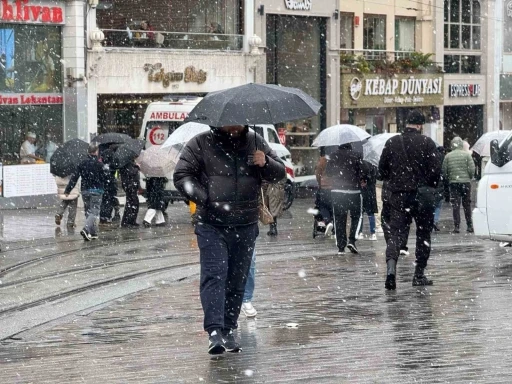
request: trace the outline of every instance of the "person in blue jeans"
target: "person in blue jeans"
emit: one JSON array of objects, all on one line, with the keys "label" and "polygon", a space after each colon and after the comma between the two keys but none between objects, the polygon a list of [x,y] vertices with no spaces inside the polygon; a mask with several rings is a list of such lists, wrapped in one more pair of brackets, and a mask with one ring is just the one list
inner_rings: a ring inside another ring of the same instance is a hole
[{"label": "person in blue jeans", "polygon": [[246,317],[255,317],[258,313],[252,304],[253,294],[255,286],[255,262],[256,254],[254,249],[253,253],[249,272],[245,288],[242,306],[242,310]]},{"label": "person in blue jeans", "polygon": [[79,179],[81,179],[81,189],[86,218],[86,222],[84,227],[80,233],[86,242],[98,238],[97,225],[97,220],[100,214],[100,210],[106,177],[105,168],[98,158],[98,146],[91,144],[88,149],[88,155],[87,159],[80,163],[75,172],[71,177],[69,182],[64,192],[67,197],[76,185]]}]

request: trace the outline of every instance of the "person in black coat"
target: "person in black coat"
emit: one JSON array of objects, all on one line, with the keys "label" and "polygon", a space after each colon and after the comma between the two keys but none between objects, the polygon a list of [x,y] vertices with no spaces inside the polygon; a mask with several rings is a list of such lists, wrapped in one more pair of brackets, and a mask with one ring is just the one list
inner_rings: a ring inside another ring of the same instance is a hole
[{"label": "person in black coat", "polygon": [[[361,184],[366,180],[365,169],[362,154],[353,150],[351,144],[340,145],[337,151],[330,155],[326,165],[325,175],[329,178],[331,187],[331,197],[333,209],[338,254],[343,254],[346,246],[353,253],[357,254],[356,241],[356,236],[359,232],[361,224],[362,207]],[[349,236],[347,241],[346,225],[349,211],[350,212],[351,222]]]},{"label": "person in black coat", "polygon": [[[376,191],[377,173],[378,172],[377,167],[366,161],[363,161],[363,165],[366,170],[366,181],[362,185],[363,213],[367,214],[369,220],[370,234],[369,240],[373,241],[377,241],[376,232],[376,227],[375,214],[378,214],[377,197]],[[360,238],[363,238],[363,216],[361,219]]]},{"label": "person in black coat", "polygon": [[122,186],[126,194],[126,202],[121,223],[121,227],[126,228],[136,228],[140,225],[136,223],[139,209],[138,190],[140,187],[140,180],[139,167],[132,161],[120,169],[120,173]]},{"label": "person in black coat", "polygon": [[119,215],[119,211],[117,197],[117,182],[115,174],[116,172],[112,165],[115,152],[117,148],[117,144],[111,144],[110,146],[102,150],[100,149],[100,156],[103,163],[106,167],[105,190],[102,199],[100,214],[100,226],[104,225],[108,225],[112,223],[112,211],[115,210],[117,218]]},{"label": "person in black coat", "polygon": [[277,183],[285,177],[285,167],[279,158],[270,148],[261,136],[249,131],[248,126],[230,126],[219,128],[213,128],[209,131],[198,135],[188,142],[183,151],[174,173],[174,185],[183,196],[197,205],[197,224],[195,230],[200,251],[200,263],[201,267],[200,288],[201,301],[204,313],[204,328],[209,334],[209,354],[240,351],[241,347],[234,337],[233,332],[237,325],[258,230],[259,205],[257,200],[261,194],[262,181]]},{"label": "person in black coat", "polygon": [[400,247],[404,244],[412,219],[416,222],[416,266],[413,278],[413,286],[432,285],[432,281],[424,275],[430,253],[431,235],[433,227],[435,204],[434,194],[440,179],[441,169],[440,157],[435,144],[433,140],[421,134],[421,129],[426,120],[419,110],[414,110],[407,116],[407,123],[404,133],[390,138],[385,144],[379,164],[379,172],[383,180],[387,182],[387,188],[391,194],[389,199],[390,215],[390,237],[387,243],[386,257],[387,265],[386,289],[396,289],[396,265],[400,252]]},{"label": "person in black coat", "polygon": [[151,227],[153,218],[155,218],[155,222],[156,226],[161,226],[165,225],[165,220],[163,212],[164,212],[166,204],[165,205],[164,194],[165,186],[168,180],[164,177],[148,177],[146,182],[147,200],[148,209],[144,218],[143,223],[145,227]]}]

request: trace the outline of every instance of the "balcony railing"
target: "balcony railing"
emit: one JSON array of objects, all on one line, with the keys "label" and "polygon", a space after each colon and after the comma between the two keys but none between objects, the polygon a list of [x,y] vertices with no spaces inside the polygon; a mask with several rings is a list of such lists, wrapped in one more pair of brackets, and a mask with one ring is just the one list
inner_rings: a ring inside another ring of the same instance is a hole
[{"label": "balcony railing", "polygon": [[397,51],[377,50],[373,50],[369,49],[357,50],[341,48],[339,51],[348,55],[360,55],[364,56],[366,60],[370,61],[383,60],[388,60],[393,61],[401,59],[410,58],[415,51]]},{"label": "balcony railing", "polygon": [[170,32],[160,31],[134,30],[102,29],[106,39],[101,43],[106,47],[129,48],[153,48],[166,49],[189,50],[211,50],[234,51],[241,51],[243,48],[243,35],[207,33]]}]

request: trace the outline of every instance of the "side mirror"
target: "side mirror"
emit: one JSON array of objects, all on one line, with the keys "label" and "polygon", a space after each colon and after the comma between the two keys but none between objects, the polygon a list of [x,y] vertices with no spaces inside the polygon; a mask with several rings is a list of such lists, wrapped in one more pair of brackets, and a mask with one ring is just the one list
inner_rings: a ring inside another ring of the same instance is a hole
[{"label": "side mirror", "polygon": [[491,162],[495,165],[500,167],[502,166],[501,161],[501,157],[499,151],[499,141],[495,139],[490,142],[490,146]]}]

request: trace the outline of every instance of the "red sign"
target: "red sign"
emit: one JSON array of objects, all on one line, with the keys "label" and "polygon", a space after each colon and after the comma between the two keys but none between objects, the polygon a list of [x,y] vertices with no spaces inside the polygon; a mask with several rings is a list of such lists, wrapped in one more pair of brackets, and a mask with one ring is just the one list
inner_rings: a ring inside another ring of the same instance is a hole
[{"label": "red sign", "polygon": [[31,0],[1,0],[0,21],[9,22],[32,23],[57,24],[64,24],[64,12],[63,7],[55,6],[55,2],[45,1],[31,1],[35,4],[30,6]]},{"label": "red sign", "polygon": [[278,131],[279,140],[282,145],[286,145],[286,128],[279,128]]},{"label": "red sign", "polygon": [[166,135],[165,130],[158,126],[152,128],[149,134],[149,140],[152,145],[160,145],[164,143],[166,139]]},{"label": "red sign", "polygon": [[0,94],[0,106],[11,105],[42,105],[63,104],[63,96],[60,94]]},{"label": "red sign", "polygon": [[188,113],[184,112],[152,112],[150,116],[150,120],[166,121],[170,120],[171,121],[181,121],[185,120],[188,116]]}]

